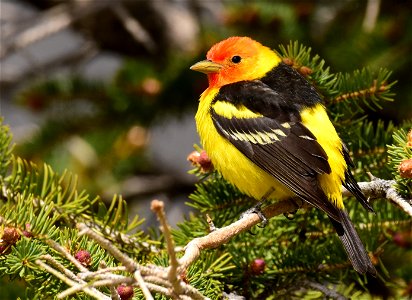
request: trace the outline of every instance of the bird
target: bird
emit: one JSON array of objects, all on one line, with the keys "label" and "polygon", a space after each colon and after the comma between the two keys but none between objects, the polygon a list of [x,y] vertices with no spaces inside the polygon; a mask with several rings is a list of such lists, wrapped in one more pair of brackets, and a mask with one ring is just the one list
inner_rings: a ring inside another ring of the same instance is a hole
[{"label": "bird", "polygon": [[259,201],[268,199],[279,200],[298,198],[325,212],[333,225],[355,270],[360,273],[376,276],[377,272],[344,206],[341,189],[342,185],[353,194],[367,211],[374,211],[350,171],[354,166],[347,148],[338,135],[335,128],[329,118],[323,101],[316,89],[309,81],[291,66],[285,63],[275,51],[248,37],[233,36],[219,42],[211,47],[204,60],[195,63],[189,69],[207,74],[209,87],[201,94],[195,118],[197,130],[203,147],[217,171],[229,182],[245,194]]}]

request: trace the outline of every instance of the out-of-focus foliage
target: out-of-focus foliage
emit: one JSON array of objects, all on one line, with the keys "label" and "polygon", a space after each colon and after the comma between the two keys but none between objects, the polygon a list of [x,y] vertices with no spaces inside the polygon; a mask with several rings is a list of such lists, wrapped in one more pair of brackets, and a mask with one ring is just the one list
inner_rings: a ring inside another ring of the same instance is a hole
[{"label": "out-of-focus foliage", "polygon": [[[190,52],[174,47],[161,47],[167,34],[157,35],[150,28],[150,20],[135,12],[139,7],[145,11],[151,6],[146,4],[144,9],[139,4],[126,6],[134,17],[145,25],[152,41],[159,46],[158,57],[154,59],[153,54],[138,52],[137,56],[128,59],[110,82],[104,83],[83,78],[79,73],[66,77],[54,78],[30,84],[17,95],[18,102],[45,116],[46,120],[40,131],[27,143],[18,147],[19,152],[25,157],[38,161],[47,161],[61,170],[67,167],[80,174],[86,187],[99,193],[134,174],[144,174],[161,171],[153,160],[144,155],[147,144],[150,140],[147,128],[168,116],[184,114],[195,109],[199,95],[206,86],[205,78],[188,70],[192,63],[203,57],[212,44],[230,35],[247,35],[277,50],[279,44],[287,45],[291,41],[298,40],[303,44],[309,46],[329,64],[331,73],[337,70],[344,72],[367,65],[371,74],[381,68],[392,70],[392,77],[397,79],[396,87],[391,90],[397,94],[397,104],[384,103],[384,110],[377,111],[365,106],[371,121],[382,119],[386,122],[392,119],[396,124],[403,119],[412,118],[412,89],[411,83],[412,51],[412,20],[408,17],[412,11],[412,4],[408,1],[334,1],[330,2],[308,1],[243,1],[225,2],[221,5],[217,2],[208,6],[194,1],[192,7],[186,3],[185,7],[202,30],[197,37],[198,47]],[[376,2],[378,9],[376,19],[367,16],[367,2]],[[55,4],[44,0],[40,8],[49,8]],[[95,20],[79,24],[82,31]],[[103,38],[102,33],[91,37],[98,41]],[[353,79],[360,75],[350,73],[344,76]],[[211,10],[220,18],[210,18]],[[112,22],[111,18],[102,18],[101,22]],[[123,32],[119,35],[118,44],[122,43]],[[108,47],[107,43],[101,42],[100,47]],[[121,53],[129,51],[114,47]],[[157,6],[152,6],[152,13],[156,12]],[[97,17],[105,13],[104,9]]]}]

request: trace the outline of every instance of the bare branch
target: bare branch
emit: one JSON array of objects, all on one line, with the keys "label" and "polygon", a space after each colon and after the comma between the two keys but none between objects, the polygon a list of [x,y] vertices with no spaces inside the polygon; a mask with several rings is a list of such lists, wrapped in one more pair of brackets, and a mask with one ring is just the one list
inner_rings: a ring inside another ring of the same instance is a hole
[{"label": "bare branch", "polygon": [[72,3],[65,3],[57,5],[43,13],[36,20],[36,24],[32,24],[21,32],[8,37],[4,40],[0,49],[0,60],[14,51],[25,48],[34,43],[66,28],[72,24],[75,21],[89,14],[93,13],[111,5],[111,1],[91,1],[89,2],[84,2],[78,5],[72,5]]},{"label": "bare branch", "polygon": [[[52,274],[68,285],[72,287],[76,287],[80,285],[84,285],[84,283],[74,276],[77,280],[72,280],[73,276],[70,274],[71,272],[53,258],[49,255],[44,255],[46,256],[41,257],[56,266],[61,272],[51,267],[42,261],[40,259],[36,260],[36,265],[37,264],[48,272]],[[106,296],[102,293],[97,290],[97,289],[86,286],[83,286],[82,291],[91,296],[97,299],[102,300],[110,300],[110,298]]]},{"label": "bare branch", "polygon": [[[185,269],[198,258],[202,250],[205,249],[215,248],[227,242],[232,238],[242,232],[249,230],[255,225],[262,222],[257,214],[251,213],[253,214],[247,214],[241,219],[225,227],[217,229],[214,231],[203,237],[194,239],[187,244],[184,256],[179,261],[181,267]],[[268,218],[284,213],[290,212],[296,210],[296,205],[294,201],[284,200],[271,205],[263,209],[263,214]]]},{"label": "bare branch", "polygon": [[97,233],[92,230],[84,224],[80,222],[77,226],[80,231],[79,236],[84,235],[84,234],[88,236],[97,242],[100,246],[106,250],[114,257],[123,264],[130,273],[134,273],[137,268],[138,268],[137,263],[130,258],[124,254],[118,249],[108,240],[104,238]]},{"label": "bare branch", "polygon": [[134,277],[142,291],[145,298],[149,300],[153,300],[154,299],[146,285],[146,284],[141,275],[139,270],[136,270],[134,273]]},{"label": "bare branch", "polygon": [[62,256],[69,260],[72,264],[76,266],[81,272],[85,272],[88,271],[79,261],[68,252],[66,248],[62,246],[53,240],[49,239],[47,239],[46,242],[49,246],[57,251],[62,254]]},{"label": "bare branch", "polygon": [[367,3],[365,14],[362,26],[364,31],[367,33],[371,33],[375,27],[379,13],[380,10],[381,0],[368,0]]},{"label": "bare branch", "polygon": [[164,202],[157,200],[153,200],[151,204],[151,210],[157,214],[159,221],[161,225],[161,229],[165,237],[169,258],[170,268],[168,274],[168,278],[172,285],[173,291],[175,293],[178,295],[182,294],[182,290],[180,284],[180,280],[178,275],[177,270],[179,266],[176,256],[174,243],[168,222],[167,222],[164,210]]},{"label": "bare branch", "polygon": [[156,50],[156,45],[150,35],[143,27],[127,10],[121,2],[119,2],[113,6],[114,12],[117,16],[120,21],[122,22],[124,27],[137,42],[142,44],[149,52],[154,53]]}]

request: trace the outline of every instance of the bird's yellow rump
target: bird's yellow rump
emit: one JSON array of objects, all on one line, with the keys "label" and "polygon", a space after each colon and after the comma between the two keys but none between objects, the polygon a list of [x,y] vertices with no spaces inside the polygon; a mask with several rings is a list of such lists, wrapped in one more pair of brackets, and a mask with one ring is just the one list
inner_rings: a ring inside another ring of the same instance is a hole
[{"label": "bird's yellow rump", "polygon": [[285,64],[274,51],[247,37],[232,37],[213,46],[207,54],[207,59],[193,65],[191,69],[208,74],[209,86],[201,96],[198,110],[195,118],[201,141],[213,164],[223,177],[244,193],[258,200],[265,198],[280,200],[293,197],[297,197],[326,212],[335,228],[355,269],[361,273],[369,273],[375,275],[376,271],[344,208],[341,192],[342,184],[354,194],[366,209],[372,210],[349,170],[352,163],[347,151],[330,120],[315,88],[293,68]]}]

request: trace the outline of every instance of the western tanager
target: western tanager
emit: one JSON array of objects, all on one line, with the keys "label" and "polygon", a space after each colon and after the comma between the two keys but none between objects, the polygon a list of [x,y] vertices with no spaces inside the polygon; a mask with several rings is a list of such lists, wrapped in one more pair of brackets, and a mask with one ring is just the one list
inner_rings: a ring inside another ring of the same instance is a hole
[{"label": "western tanager", "polygon": [[358,272],[376,275],[376,271],[344,207],[341,191],[342,184],[355,196],[366,209],[373,211],[350,171],[353,164],[346,148],[339,137],[326,112],[319,95],[314,87],[293,68],[283,62],[279,56],[269,48],[247,37],[231,37],[216,44],[207,52],[207,59],[194,64],[190,69],[208,74],[209,87],[201,94],[199,106],[195,117],[201,142],[216,169],[227,180],[244,193],[258,200],[266,198],[282,200],[296,196],[327,213],[339,236],[354,268]]}]

